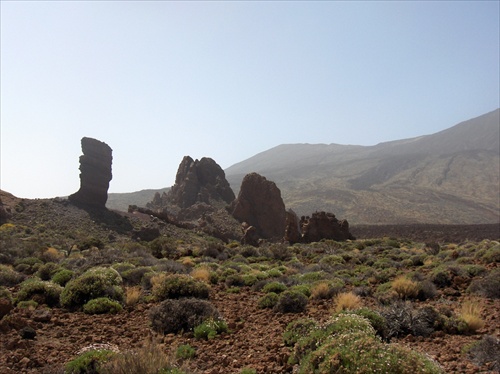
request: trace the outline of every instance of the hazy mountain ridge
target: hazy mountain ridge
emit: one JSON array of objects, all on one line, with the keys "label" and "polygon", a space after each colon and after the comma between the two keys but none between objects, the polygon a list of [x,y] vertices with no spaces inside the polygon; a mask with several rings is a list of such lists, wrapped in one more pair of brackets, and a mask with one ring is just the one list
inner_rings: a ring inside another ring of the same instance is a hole
[{"label": "hazy mountain ridge", "polygon": [[[256,172],[275,182],[280,189],[286,206],[301,215],[318,210],[330,211],[354,224],[442,223],[453,224],[472,224],[500,222],[500,109],[460,123],[452,127],[434,134],[381,143],[371,146],[328,144],[285,144],[277,146],[231,166],[225,170],[226,178],[237,195],[243,177],[250,172]],[[124,203],[142,205],[151,200],[156,190],[145,190],[140,192],[141,202],[137,199],[140,195],[110,194],[107,206],[123,210]],[[122,200],[120,208],[115,202],[118,196]]]}]

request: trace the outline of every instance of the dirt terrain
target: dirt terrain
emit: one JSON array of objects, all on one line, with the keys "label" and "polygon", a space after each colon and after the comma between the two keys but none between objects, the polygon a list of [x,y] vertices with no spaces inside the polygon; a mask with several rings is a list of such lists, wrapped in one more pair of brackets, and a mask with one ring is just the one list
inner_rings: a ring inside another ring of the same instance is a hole
[{"label": "dirt terrain", "polygon": [[[144,301],[129,307],[115,315],[89,315],[79,311],[71,312],[59,307],[48,308],[44,305],[28,308],[15,307],[0,322],[0,374],[25,373],[63,373],[65,364],[76,356],[84,348],[97,343],[114,345],[121,351],[137,349],[152,341],[159,345],[166,354],[173,354],[180,345],[188,344],[196,350],[196,356],[192,359],[178,364],[193,373],[240,373],[243,368],[251,368],[257,373],[293,373],[294,367],[286,362],[291,352],[283,343],[283,332],[288,323],[299,318],[310,317],[318,321],[326,321],[333,313],[333,301],[329,299],[310,299],[305,312],[284,314],[258,307],[258,301],[265,293],[243,285],[237,292],[230,292],[229,284],[219,283],[211,286],[210,299],[229,326],[230,331],[208,340],[195,339],[191,332],[163,336],[153,332],[150,327],[149,310],[157,303],[150,301]],[[110,240],[111,246],[130,241],[130,231],[137,227],[155,225],[161,229],[162,235],[169,235],[185,246],[193,234],[144,215],[118,214],[109,211],[101,214],[82,210],[60,200],[8,200],[10,209],[9,224],[16,227],[30,227],[24,237],[3,237],[1,253],[6,253],[18,244],[36,240],[66,250],[89,236]],[[426,338],[410,335],[392,339],[392,343],[397,343],[426,354],[440,364],[447,373],[492,373],[492,363],[477,365],[466,353],[465,347],[487,335],[500,338],[500,299],[481,298],[484,327],[472,333],[450,335],[438,330]],[[371,227],[353,227],[353,234],[360,239],[382,237],[408,238],[417,242],[448,242],[457,243],[499,239],[498,224],[467,227],[431,226]],[[462,284],[457,277],[452,284],[439,290],[434,298],[415,302],[420,307],[431,304],[437,308],[447,304],[453,309],[469,296],[465,292],[470,280]],[[373,293],[367,292],[363,299],[363,305],[372,308],[381,307]],[[20,336],[27,325],[35,330],[36,335],[33,339]],[[498,261],[486,265],[488,271],[498,269]],[[8,288],[14,296],[19,289],[17,284]],[[102,261],[97,250],[91,261]],[[346,285],[346,291],[354,289],[353,285]]]}]

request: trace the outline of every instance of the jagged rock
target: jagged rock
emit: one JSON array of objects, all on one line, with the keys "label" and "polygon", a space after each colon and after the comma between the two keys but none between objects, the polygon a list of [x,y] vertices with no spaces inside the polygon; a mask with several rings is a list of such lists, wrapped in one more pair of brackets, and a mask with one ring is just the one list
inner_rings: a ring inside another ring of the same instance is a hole
[{"label": "jagged rock", "polygon": [[75,193],[69,196],[69,200],[75,203],[105,208],[105,206],[108,196],[109,183],[112,178],[111,166],[112,164],[112,149],[105,143],[95,139],[84,137],[81,141],[83,155],[80,158],[80,189]]},{"label": "jagged rock", "polygon": [[242,182],[238,198],[230,205],[230,210],[234,218],[241,222],[246,222],[251,226],[255,227],[259,236],[265,239],[282,240],[285,230],[286,212],[284,203],[281,197],[281,193],[275,183],[256,173],[250,173],[245,176]]},{"label": "jagged rock", "polygon": [[307,243],[320,241],[322,239],[330,239],[338,241],[348,240],[349,239],[353,240],[354,238],[349,231],[349,225],[347,220],[338,220],[333,213],[319,212],[314,212],[311,217],[302,217],[300,221],[300,226],[302,233],[302,241]]},{"label": "jagged rock", "polygon": [[[167,203],[176,205],[183,209],[191,206],[199,202],[209,204],[219,201],[228,204],[235,199],[235,195],[225,177],[225,173],[222,169],[213,159],[204,157],[200,160],[194,160],[189,156],[185,156],[180,165],[177,172],[175,184],[166,195]],[[158,196],[155,196],[153,203],[158,202]]]},{"label": "jagged rock", "polygon": [[286,213],[286,224],[284,240],[292,244],[297,243],[301,241],[302,237],[300,230],[299,221],[298,217],[294,211],[290,209]]},{"label": "jagged rock", "polygon": [[243,235],[241,239],[241,243],[254,246],[258,246],[259,242],[259,236],[257,232],[257,229],[253,226],[248,225],[248,224],[249,223],[243,222],[241,227],[243,232]]}]

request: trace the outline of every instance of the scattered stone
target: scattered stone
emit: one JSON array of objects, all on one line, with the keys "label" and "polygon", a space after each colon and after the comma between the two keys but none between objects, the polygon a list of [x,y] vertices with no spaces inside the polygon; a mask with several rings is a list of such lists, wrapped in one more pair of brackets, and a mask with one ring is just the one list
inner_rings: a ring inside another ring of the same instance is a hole
[{"label": "scattered stone", "polygon": [[30,326],[26,326],[19,330],[19,335],[20,335],[22,339],[27,339],[31,340],[35,339],[36,335],[36,331],[31,327]]}]

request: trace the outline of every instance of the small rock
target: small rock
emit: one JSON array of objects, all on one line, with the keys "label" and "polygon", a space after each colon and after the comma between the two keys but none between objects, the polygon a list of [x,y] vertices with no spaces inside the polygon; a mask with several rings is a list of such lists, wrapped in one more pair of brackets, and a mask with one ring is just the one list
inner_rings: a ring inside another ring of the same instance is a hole
[{"label": "small rock", "polygon": [[33,312],[32,319],[37,322],[50,322],[52,316],[52,312],[50,310],[44,309],[38,309]]},{"label": "small rock", "polygon": [[36,335],[36,332],[32,327],[28,326],[24,326],[19,332],[20,336],[24,339],[31,339],[29,340],[35,339]]}]

